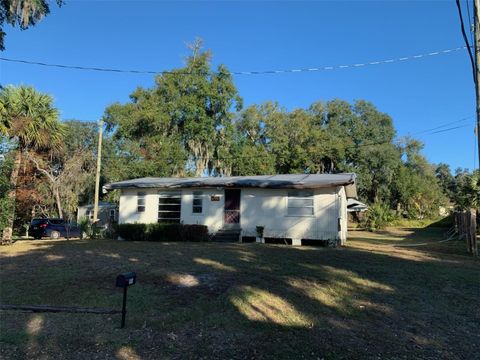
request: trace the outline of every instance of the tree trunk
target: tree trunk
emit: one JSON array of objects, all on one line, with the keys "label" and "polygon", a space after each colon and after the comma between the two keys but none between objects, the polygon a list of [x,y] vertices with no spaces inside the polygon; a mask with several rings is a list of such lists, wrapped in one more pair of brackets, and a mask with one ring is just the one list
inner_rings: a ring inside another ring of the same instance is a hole
[{"label": "tree trunk", "polygon": [[12,243],[13,226],[15,214],[15,208],[16,192],[18,176],[19,170],[21,166],[22,154],[21,150],[17,150],[15,155],[14,166],[10,178],[11,189],[8,194],[8,198],[11,202],[13,207],[10,216],[8,220],[8,224],[3,231],[2,238],[2,243]]},{"label": "tree trunk", "polygon": [[54,193],[57,207],[58,213],[59,218],[63,218],[63,213],[60,196],[58,188],[54,185],[53,184],[52,189]]}]

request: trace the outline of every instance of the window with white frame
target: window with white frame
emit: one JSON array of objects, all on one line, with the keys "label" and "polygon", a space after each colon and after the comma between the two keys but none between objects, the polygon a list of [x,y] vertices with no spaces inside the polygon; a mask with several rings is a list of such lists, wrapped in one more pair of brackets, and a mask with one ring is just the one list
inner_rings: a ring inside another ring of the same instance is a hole
[{"label": "window with white frame", "polygon": [[203,212],[203,192],[199,191],[194,191],[193,194],[192,213],[197,214],[202,214]]},{"label": "window with white frame", "polygon": [[145,212],[145,203],[146,193],[144,192],[137,192],[137,212]]},{"label": "window with white frame", "polygon": [[93,220],[93,210],[86,210],[86,217],[91,220]]},{"label": "window with white frame", "polygon": [[160,192],[159,195],[158,218],[158,222],[173,223],[180,223],[181,217],[181,192]]},{"label": "window with white frame", "polygon": [[314,215],[314,202],[313,191],[297,190],[293,190],[288,192],[288,215],[293,216],[310,216]]}]

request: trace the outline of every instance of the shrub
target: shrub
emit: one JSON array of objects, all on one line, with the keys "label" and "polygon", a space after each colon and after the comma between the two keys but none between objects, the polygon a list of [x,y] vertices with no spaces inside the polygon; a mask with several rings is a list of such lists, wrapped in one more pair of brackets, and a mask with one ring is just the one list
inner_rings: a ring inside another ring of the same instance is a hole
[{"label": "shrub", "polygon": [[115,239],[117,238],[117,234],[115,224],[112,224],[111,226],[104,228],[102,232],[101,233],[102,237],[106,239]]},{"label": "shrub", "polygon": [[363,220],[362,219],[362,224],[367,230],[372,231],[383,229],[387,226],[392,224],[397,218],[395,214],[386,204],[380,203],[374,203],[369,207]]},{"label": "shrub", "polygon": [[90,223],[88,218],[84,217],[82,217],[79,222],[80,232],[80,236],[81,238],[88,237],[88,232],[90,227],[89,225]]},{"label": "shrub", "polygon": [[201,242],[208,241],[209,239],[208,227],[203,225],[198,225],[192,224],[194,225],[182,225],[182,240],[184,241],[188,241]]},{"label": "shrub", "polygon": [[130,241],[146,241],[147,239],[146,232],[147,228],[146,224],[138,224],[123,224],[117,225],[116,231],[117,235],[125,240]]},{"label": "shrub", "polygon": [[181,241],[181,234],[182,232],[181,227],[184,225],[178,224],[167,224],[153,223],[147,225],[147,230],[146,241]]},{"label": "shrub", "polygon": [[79,220],[80,221],[79,225],[81,234],[80,233],[81,238],[90,239],[96,239],[101,237],[105,237],[105,229],[102,227],[97,226],[91,222],[88,218],[84,217]]},{"label": "shrub", "polygon": [[257,237],[262,238],[263,238],[264,232],[264,226],[256,226],[256,231]]},{"label": "shrub", "polygon": [[120,224],[116,226],[116,234],[127,241],[154,241],[167,242],[188,241],[197,242],[208,241],[208,230],[207,226],[201,225],[166,224],[165,224],[154,223],[150,224]]},{"label": "shrub", "polygon": [[11,220],[12,214],[14,210],[15,204],[12,200],[8,195],[11,188],[10,179],[10,174],[13,164],[11,157],[9,155],[3,163],[4,164],[0,163],[0,236],[4,229],[4,228],[8,226],[9,220]]}]

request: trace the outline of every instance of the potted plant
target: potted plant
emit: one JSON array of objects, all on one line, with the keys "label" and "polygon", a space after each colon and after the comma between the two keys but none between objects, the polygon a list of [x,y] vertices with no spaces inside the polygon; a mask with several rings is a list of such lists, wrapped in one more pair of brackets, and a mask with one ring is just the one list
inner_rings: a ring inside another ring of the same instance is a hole
[{"label": "potted plant", "polygon": [[259,243],[264,243],[264,226],[256,226],[256,242]]}]

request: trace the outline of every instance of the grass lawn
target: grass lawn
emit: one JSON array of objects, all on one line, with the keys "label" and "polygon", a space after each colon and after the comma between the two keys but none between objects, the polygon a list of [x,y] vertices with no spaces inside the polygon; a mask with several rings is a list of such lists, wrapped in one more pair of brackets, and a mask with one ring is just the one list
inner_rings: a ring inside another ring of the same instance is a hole
[{"label": "grass lawn", "polygon": [[127,327],[119,330],[120,315],[41,313],[0,311],[0,359],[186,359],[209,358],[250,359],[254,358],[363,359],[480,359],[480,261],[467,257],[464,243],[452,242],[412,248],[397,248],[391,244],[441,240],[443,230],[391,229],[381,234],[353,232],[346,248],[294,247],[282,245],[200,243],[141,243],[104,240],[42,241],[20,241],[11,246],[0,248],[0,304],[39,304],[121,308],[122,293],[114,287],[116,274],[127,271],[137,271],[138,281],[129,291]]}]

